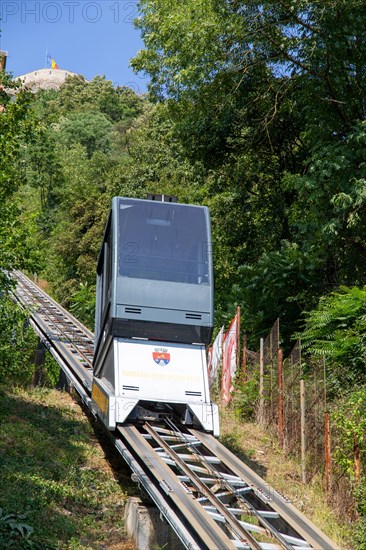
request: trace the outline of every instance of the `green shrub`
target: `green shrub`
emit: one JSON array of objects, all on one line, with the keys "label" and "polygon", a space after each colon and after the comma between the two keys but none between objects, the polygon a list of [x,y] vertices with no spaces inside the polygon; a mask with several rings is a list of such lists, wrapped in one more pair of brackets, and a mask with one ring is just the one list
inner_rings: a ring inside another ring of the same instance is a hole
[{"label": "green shrub", "polygon": [[0,384],[19,384],[26,385],[31,382],[34,368],[31,360],[32,350],[36,350],[37,338],[32,328],[28,325],[27,318],[27,313],[10,299],[6,294],[0,295]]},{"label": "green shrub", "polygon": [[356,509],[359,515],[359,519],[355,525],[354,532],[354,541],[356,550],[366,550],[366,471],[361,472],[360,480],[355,479],[354,464],[354,449],[357,444],[360,455],[360,463],[365,465],[366,453],[366,386],[356,391],[355,391],[342,402],[333,414],[333,419],[335,424],[338,429],[339,439],[335,451],[334,457],[335,461],[342,469],[354,485],[354,495],[356,503]]},{"label": "green shrub", "polygon": [[339,290],[321,298],[317,308],[309,312],[306,318],[306,327],[304,331],[296,335],[302,342],[303,349],[309,352],[314,356],[324,356],[327,360],[327,370],[328,392],[329,396],[340,394],[346,389],[366,383],[366,371],[364,367],[366,355],[366,287],[361,288],[355,287],[341,287]]},{"label": "green shrub", "polygon": [[366,518],[361,518],[356,524],[355,528],[354,537],[354,542],[358,545],[354,547],[358,549],[356,550],[366,550]]},{"label": "green shrub", "polygon": [[236,383],[235,388],[233,399],[233,404],[235,412],[241,417],[249,420],[254,419],[257,407],[259,391],[259,382],[257,378],[253,378],[245,382]]},{"label": "green shrub", "polygon": [[25,514],[17,515],[19,514],[6,514],[2,508],[0,508],[0,546],[3,548],[30,548],[28,549],[36,548],[36,546],[31,540],[33,528],[25,522],[26,516]]},{"label": "green shrub", "polygon": [[[333,420],[338,430],[339,438],[336,447],[334,457],[336,462],[352,481],[354,478],[354,445],[358,444],[361,459],[366,456],[366,386],[352,393],[341,403],[337,407],[333,414]],[[364,503],[363,513],[365,514],[366,510],[366,506]]]}]

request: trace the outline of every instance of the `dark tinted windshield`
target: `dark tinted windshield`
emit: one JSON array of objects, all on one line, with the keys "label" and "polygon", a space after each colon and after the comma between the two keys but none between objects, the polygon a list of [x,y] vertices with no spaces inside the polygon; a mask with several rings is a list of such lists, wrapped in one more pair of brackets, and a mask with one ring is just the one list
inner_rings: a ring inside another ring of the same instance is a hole
[{"label": "dark tinted windshield", "polygon": [[168,203],[137,201],[122,199],[119,202],[119,241],[118,245],[119,261],[119,275],[138,278],[179,282],[194,284],[209,284],[209,235],[203,208]]}]

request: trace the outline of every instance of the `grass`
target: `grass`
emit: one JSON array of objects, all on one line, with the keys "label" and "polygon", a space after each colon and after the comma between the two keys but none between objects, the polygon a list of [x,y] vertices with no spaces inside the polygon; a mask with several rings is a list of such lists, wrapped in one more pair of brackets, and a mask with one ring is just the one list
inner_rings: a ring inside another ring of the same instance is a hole
[{"label": "grass", "polygon": [[299,463],[296,459],[289,457],[279,448],[275,437],[268,431],[263,429],[257,424],[239,419],[230,410],[221,413],[221,442],[233,452],[267,482],[281,494],[287,497],[292,503],[298,509],[344,550],[357,550],[352,544],[352,527],[345,518],[340,519],[327,503],[322,480],[316,476],[310,483],[304,485],[301,481],[301,468]]},{"label": "grass", "polygon": [[[1,479],[0,502],[0,548],[21,548],[73,550],[133,550],[134,545],[126,536],[123,519],[124,506],[128,495],[137,492],[130,479],[130,472],[104,433],[93,420],[87,417],[86,412],[69,394],[47,389],[0,388],[0,463]],[[238,419],[229,410],[221,414],[221,441],[272,486],[290,499],[292,503],[343,549],[352,549],[349,524],[339,520],[327,504],[321,480],[316,478],[308,485],[301,484],[300,463],[285,456],[276,443],[275,437],[255,424]]]},{"label": "grass", "polygon": [[96,426],[93,427],[82,409],[69,394],[53,390],[39,389],[29,390],[0,388],[0,457],[1,479],[0,504],[0,548],[78,549],[134,549],[124,532],[123,511],[127,496],[127,491],[132,492],[129,471],[108,441],[103,441],[103,448],[97,443],[103,436]]}]

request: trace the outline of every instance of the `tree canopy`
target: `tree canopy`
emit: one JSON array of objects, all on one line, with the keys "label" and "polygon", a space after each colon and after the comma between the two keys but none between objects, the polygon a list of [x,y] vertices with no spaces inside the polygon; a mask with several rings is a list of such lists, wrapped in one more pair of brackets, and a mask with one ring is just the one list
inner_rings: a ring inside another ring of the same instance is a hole
[{"label": "tree canopy", "polygon": [[[137,24],[146,45],[131,63],[150,77],[150,97],[142,97],[99,76],[90,82],[80,77],[69,78],[59,91],[40,91],[22,111],[21,93],[15,103],[5,96],[7,107],[2,122],[18,116],[13,146],[2,156],[7,170],[2,188],[19,215],[5,217],[22,228],[26,261],[53,284],[57,297],[70,306],[80,308],[84,299],[90,324],[93,300],[95,263],[104,221],[113,194],[144,198],[149,191],[176,194],[181,202],[207,204],[211,211],[215,254],[216,314],[218,324],[229,319],[239,303],[243,309],[243,325],[254,342],[280,315],[286,340],[302,326],[303,312],[315,307],[320,297],[336,290],[341,285],[364,285],[366,268],[365,213],[365,80],[366,16],[361,1],[334,0],[325,2],[187,0],[173,4],[164,0],[140,0]],[[26,118],[32,117],[32,139],[27,135]]]},{"label": "tree canopy", "polygon": [[[365,110],[366,16],[362,2],[337,0],[322,2],[284,0],[263,2],[200,0],[185,0],[173,5],[165,0],[141,0],[138,24],[146,45],[133,61],[133,66],[151,76],[150,90],[153,98],[163,104],[173,123],[173,132],[184,146],[184,153],[192,162],[201,163],[205,171],[206,199],[212,208],[214,220],[219,210],[218,237],[228,256],[232,274],[225,282],[226,295],[245,303],[248,326],[256,331],[279,315],[291,320],[287,329],[288,335],[304,308],[309,309],[321,295],[343,284],[362,284],[365,280]],[[222,232],[222,214],[229,225],[229,231]]]}]

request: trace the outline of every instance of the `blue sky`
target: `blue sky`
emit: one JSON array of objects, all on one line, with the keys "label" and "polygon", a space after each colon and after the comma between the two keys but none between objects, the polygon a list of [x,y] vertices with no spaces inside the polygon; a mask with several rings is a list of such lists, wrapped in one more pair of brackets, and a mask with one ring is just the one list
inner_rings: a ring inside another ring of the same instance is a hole
[{"label": "blue sky", "polygon": [[133,21],[137,14],[137,2],[133,0],[101,0],[95,1],[79,0],[0,0],[0,49],[8,51],[7,71],[11,72],[16,76],[38,69],[46,67],[46,52],[52,57],[61,69],[65,69],[81,74],[90,79],[97,75],[104,75],[116,85],[127,85],[139,92],[147,91],[147,79],[140,75],[135,75],[129,65],[129,61],[143,46],[139,33],[133,26]]}]

